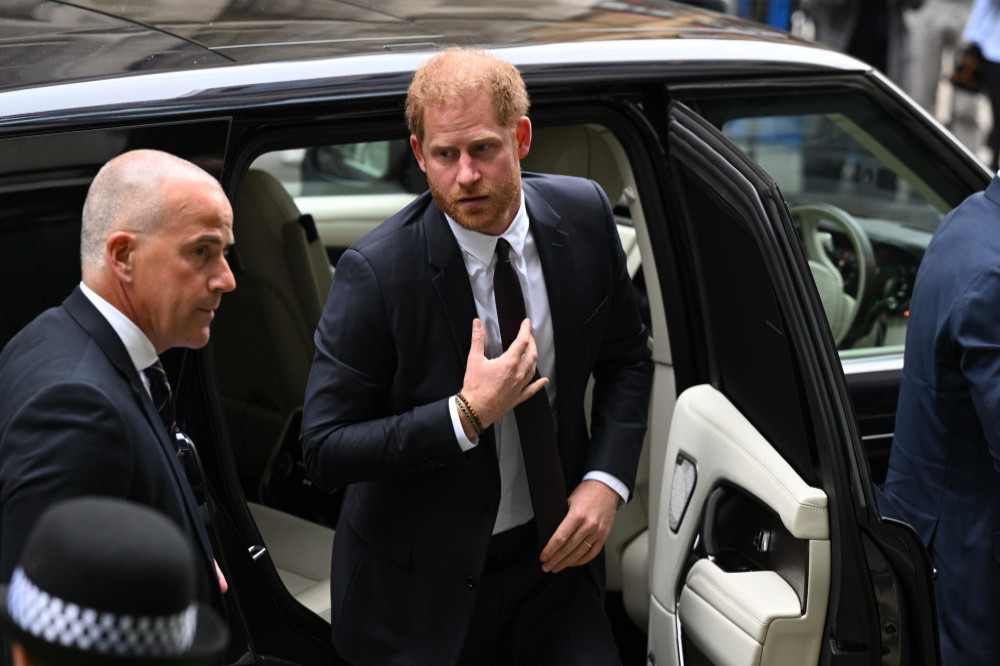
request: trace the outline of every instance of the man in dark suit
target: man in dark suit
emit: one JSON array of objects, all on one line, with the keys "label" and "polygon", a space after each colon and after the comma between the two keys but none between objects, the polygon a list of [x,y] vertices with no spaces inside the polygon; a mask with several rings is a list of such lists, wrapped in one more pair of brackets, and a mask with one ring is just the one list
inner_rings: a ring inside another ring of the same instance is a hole
[{"label": "man in dark suit", "polygon": [[202,347],[209,341],[209,326],[223,294],[236,286],[224,254],[233,241],[231,208],[218,182],[190,162],[156,151],[132,151],[113,159],[101,169],[89,189],[83,213],[81,244],[82,282],[61,305],[41,314],[7,344],[0,356],[0,578],[9,581],[29,531],[41,513],[56,501],[76,496],[97,495],[125,498],[157,509],[179,525],[200,555],[199,598],[219,605],[225,583],[214,562],[204,523],[178,457],[178,443],[150,396],[155,388],[145,371],[155,373],[159,354],[172,347]]},{"label": "man in dark suit", "polygon": [[936,586],[943,664],[1000,664],[1000,421],[1000,182],[996,176],[986,190],[970,197],[944,219],[935,234],[919,268],[911,305],[895,430],[885,489],[890,499],[916,529],[928,549],[937,572]]},{"label": "man in dark suit", "polygon": [[[619,664],[604,605],[603,548],[618,508],[632,490],[646,425],[653,367],[609,201],[596,183],[581,179],[520,173],[519,162],[529,151],[531,132],[525,86],[515,67],[479,50],[450,49],[429,60],[417,72],[406,100],[412,147],[431,189],[352,247],[342,256],[316,337],[317,353],[307,387],[302,435],[306,465],[315,482],[330,488],[349,484],[335,539],[331,579],[333,643],[354,664]],[[589,432],[583,407],[590,375],[596,379]]]}]

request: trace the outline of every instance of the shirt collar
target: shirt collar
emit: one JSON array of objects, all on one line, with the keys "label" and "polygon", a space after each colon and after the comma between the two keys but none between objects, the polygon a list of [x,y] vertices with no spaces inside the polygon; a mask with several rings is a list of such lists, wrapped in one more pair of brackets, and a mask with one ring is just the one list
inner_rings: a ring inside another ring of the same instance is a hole
[{"label": "shirt collar", "polygon": [[80,286],[82,292],[108,322],[122,341],[136,369],[140,372],[157,361],[158,357],[154,345],[142,330],[123,313],[81,282]]},{"label": "shirt collar", "polygon": [[445,213],[445,217],[461,249],[486,266],[490,265],[495,254],[497,240],[502,237],[509,243],[514,253],[518,256],[523,256],[525,241],[529,228],[529,223],[522,189],[520,205],[510,225],[500,236],[494,236],[471,230],[464,227]]}]

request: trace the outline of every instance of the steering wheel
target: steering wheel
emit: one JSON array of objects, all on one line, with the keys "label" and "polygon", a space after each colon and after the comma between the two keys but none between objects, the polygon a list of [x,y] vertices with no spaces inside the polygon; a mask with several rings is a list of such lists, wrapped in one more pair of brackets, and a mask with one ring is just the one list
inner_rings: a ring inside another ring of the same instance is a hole
[{"label": "steering wheel", "polygon": [[[800,229],[806,256],[836,343],[840,347],[845,341],[848,347],[863,331],[857,329],[864,325],[864,321],[857,321],[859,313],[867,313],[874,300],[876,286],[874,279],[876,264],[873,248],[867,235],[856,219],[841,208],[825,203],[809,203],[788,206],[793,222]],[[857,268],[857,289],[854,295],[845,293],[843,276],[840,270],[830,259],[824,247],[825,236],[818,228],[821,221],[833,222],[847,237],[853,249]]]}]

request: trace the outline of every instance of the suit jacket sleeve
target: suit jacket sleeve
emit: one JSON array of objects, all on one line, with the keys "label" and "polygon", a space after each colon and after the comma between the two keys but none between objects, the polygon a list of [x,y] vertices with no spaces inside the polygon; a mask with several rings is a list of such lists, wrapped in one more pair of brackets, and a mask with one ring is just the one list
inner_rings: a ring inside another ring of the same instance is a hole
[{"label": "suit jacket sleeve", "polygon": [[1000,301],[1000,268],[993,268],[982,275],[966,291],[965,295],[955,306],[952,317],[952,339],[959,344],[961,373],[968,383],[971,400],[981,425],[996,469],[1000,473],[1000,328],[997,324],[996,309]]},{"label": "suit jacket sleeve", "polygon": [[306,389],[301,440],[305,463],[312,479],[324,487],[337,487],[349,483],[409,472],[423,471],[461,453],[452,428],[447,397],[401,410],[394,390],[398,388],[395,335],[406,335],[406,331],[396,331],[389,320],[378,276],[366,258],[358,250],[350,249],[340,259],[326,306],[315,336],[316,352]]},{"label": "suit jacket sleeve", "polygon": [[590,319],[602,319],[607,322],[602,341],[593,369],[594,385],[591,409],[591,439],[588,449],[585,471],[604,471],[621,480],[628,487],[630,494],[634,489],[636,472],[646,429],[652,381],[652,365],[648,343],[648,332],[641,321],[627,264],[610,206],[601,189],[594,184],[605,209],[604,246],[614,249],[614,287],[605,299],[606,315],[595,314]]},{"label": "suit jacket sleeve", "polygon": [[3,580],[8,580],[21,554],[26,537],[42,511],[58,500],[85,495],[128,496],[132,455],[130,443],[126,439],[123,415],[113,400],[90,384],[67,382],[47,387],[27,401],[10,423],[3,437],[0,478],[10,480],[2,489],[3,524],[0,570]]}]

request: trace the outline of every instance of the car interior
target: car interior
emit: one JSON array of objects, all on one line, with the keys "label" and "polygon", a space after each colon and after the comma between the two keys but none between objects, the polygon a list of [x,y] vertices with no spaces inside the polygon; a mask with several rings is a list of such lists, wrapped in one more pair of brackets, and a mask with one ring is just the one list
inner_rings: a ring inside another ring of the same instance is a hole
[{"label": "car interior", "polygon": [[[695,385],[678,397],[658,268],[652,249],[649,220],[632,157],[608,126],[579,124],[537,126],[523,170],[583,176],[598,181],[612,203],[655,361],[652,408],[634,496],[619,512],[606,549],[608,590],[620,595],[627,617],[643,632],[656,625],[659,639],[686,640],[716,663],[783,663],[798,650],[815,650],[816,622],[822,625],[830,582],[829,525],[824,494],[802,478],[768,438],[715,388]],[[239,287],[224,298],[212,331],[213,358],[238,480],[262,540],[288,593],[308,610],[329,621],[329,564],[342,492],[316,488],[304,472],[298,438],[304,392],[314,350],[313,338],[341,252],[427,188],[405,140],[397,135],[331,145],[291,145],[261,153],[234,181],[235,247],[229,257]],[[770,109],[729,109],[714,121],[726,136],[774,175],[787,198],[832,333],[844,359],[901,351],[909,290],[922,252],[947,204],[847,114],[779,116]],[[60,194],[33,185],[30,163],[40,146],[32,140],[5,142],[4,149],[23,156],[24,171],[0,174],[1,276],[26,288],[4,291],[0,311],[0,344],[7,340],[41,310],[61,301],[79,279],[79,213],[90,180],[105,158],[127,149],[126,132],[81,133],[82,153],[101,157],[82,164],[68,155],[64,170],[46,175]],[[783,558],[781,566],[762,563],[730,544],[714,542],[697,507],[705,505],[707,515],[737,534],[740,521],[773,526],[747,538],[767,541]],[[841,154],[804,157],[810,144],[846,146]],[[696,630],[679,637],[667,626],[675,614]],[[731,476],[697,479],[700,462]],[[713,555],[692,559],[695,548]],[[667,611],[651,618],[658,604]],[[734,563],[718,553],[736,554]]]}]

